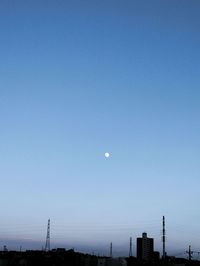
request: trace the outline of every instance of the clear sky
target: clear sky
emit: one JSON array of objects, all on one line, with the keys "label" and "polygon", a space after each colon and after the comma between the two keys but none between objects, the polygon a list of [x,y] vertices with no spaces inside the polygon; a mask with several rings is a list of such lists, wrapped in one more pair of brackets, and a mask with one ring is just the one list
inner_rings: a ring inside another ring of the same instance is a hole
[{"label": "clear sky", "polygon": [[[134,239],[145,231],[156,240],[155,247],[160,250],[161,244],[161,223],[162,215],[166,215],[167,241],[167,249],[185,251],[189,244],[200,251],[199,205],[200,175],[200,87],[200,0],[194,0],[100,0],[48,0],[17,0],[1,0],[0,5],[0,171],[1,184],[0,189],[1,209],[0,232],[0,245],[7,244],[12,246],[11,240],[19,245],[25,241],[39,241],[38,248],[45,243],[47,220],[51,217],[51,229],[52,247],[62,242],[69,246],[90,246],[101,245],[105,248],[113,240],[113,248],[118,245],[124,246],[128,254],[128,243],[130,235]],[[105,159],[104,152],[110,152],[111,156]]]}]

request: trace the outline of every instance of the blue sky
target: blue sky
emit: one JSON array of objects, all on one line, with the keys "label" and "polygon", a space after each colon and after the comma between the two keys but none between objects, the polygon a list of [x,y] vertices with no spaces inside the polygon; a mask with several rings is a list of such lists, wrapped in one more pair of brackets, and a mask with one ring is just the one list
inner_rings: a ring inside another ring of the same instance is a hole
[{"label": "blue sky", "polygon": [[[113,245],[126,246],[130,236],[137,237],[145,231],[156,240],[156,249],[161,249],[160,237],[162,215],[166,215],[168,240],[167,244],[168,250],[185,250],[190,243],[196,249],[200,248],[199,239],[199,191],[200,127],[199,123],[200,111],[200,69],[199,65],[200,29],[200,4],[198,0],[139,1],[60,1],[0,1],[0,145],[1,211],[0,233],[4,239],[0,241],[2,245],[7,241],[10,246],[19,240],[19,245],[26,239],[42,242],[45,238],[47,219],[51,217],[52,231],[52,246],[62,242],[69,246],[89,246],[100,245],[105,246],[113,240]],[[108,151],[111,155],[107,160],[103,154]]]}]

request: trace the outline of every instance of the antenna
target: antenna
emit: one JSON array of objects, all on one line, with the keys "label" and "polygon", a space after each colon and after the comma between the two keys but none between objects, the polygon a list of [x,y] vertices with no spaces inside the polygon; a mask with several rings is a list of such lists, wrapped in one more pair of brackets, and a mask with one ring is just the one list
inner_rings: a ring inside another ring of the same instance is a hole
[{"label": "antenna", "polygon": [[163,224],[162,235],[163,249],[163,256],[162,256],[164,260],[166,256],[165,247],[165,239],[166,235],[165,226],[165,216],[163,216],[163,221],[162,226]]},{"label": "antenna", "polygon": [[130,237],[130,242],[129,253],[129,257],[132,257],[132,237]]},{"label": "antenna", "polygon": [[50,219],[48,219],[47,231],[46,240],[45,249],[46,253],[48,251],[50,251]]}]

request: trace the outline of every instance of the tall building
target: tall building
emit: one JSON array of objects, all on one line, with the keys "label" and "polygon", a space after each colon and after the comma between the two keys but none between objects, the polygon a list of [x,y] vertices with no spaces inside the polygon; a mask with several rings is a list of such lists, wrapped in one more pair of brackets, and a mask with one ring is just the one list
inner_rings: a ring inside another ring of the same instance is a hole
[{"label": "tall building", "polygon": [[154,250],[154,242],[153,238],[149,238],[147,237],[147,233],[143,233],[142,236],[142,238],[137,238],[137,258],[141,260],[150,260],[152,257]]}]

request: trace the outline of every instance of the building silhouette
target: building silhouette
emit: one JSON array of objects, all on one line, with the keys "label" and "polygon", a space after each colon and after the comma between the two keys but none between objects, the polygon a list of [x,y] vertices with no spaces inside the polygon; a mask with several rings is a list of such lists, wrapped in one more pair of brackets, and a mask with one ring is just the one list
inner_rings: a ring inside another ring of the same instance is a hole
[{"label": "building silhouette", "polygon": [[137,238],[137,258],[140,260],[150,260],[152,258],[154,251],[154,242],[153,238],[149,238],[147,237],[147,233],[143,233],[141,238]]}]

